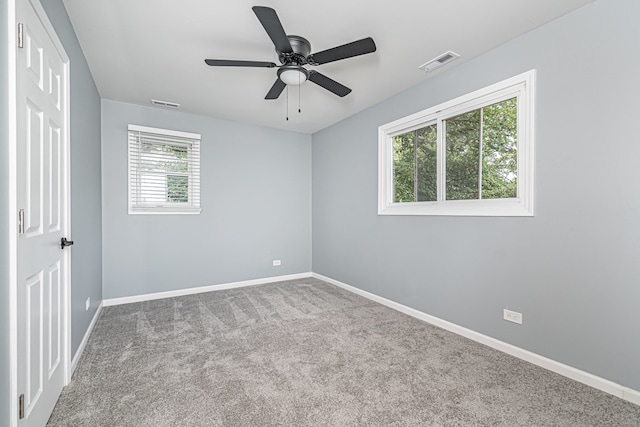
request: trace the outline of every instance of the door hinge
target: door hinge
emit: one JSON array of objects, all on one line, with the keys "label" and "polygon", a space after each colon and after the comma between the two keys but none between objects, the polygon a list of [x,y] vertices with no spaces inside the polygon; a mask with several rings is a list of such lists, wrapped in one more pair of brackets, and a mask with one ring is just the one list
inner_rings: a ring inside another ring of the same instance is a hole
[{"label": "door hinge", "polygon": [[24,219],[24,209],[20,209],[18,213],[18,234],[24,234],[25,230]]},{"label": "door hinge", "polygon": [[24,419],[25,414],[24,413],[24,394],[21,394],[19,397],[19,419]]},{"label": "door hinge", "polygon": [[18,23],[18,38],[17,42],[18,44],[18,48],[23,48],[23,23]]}]

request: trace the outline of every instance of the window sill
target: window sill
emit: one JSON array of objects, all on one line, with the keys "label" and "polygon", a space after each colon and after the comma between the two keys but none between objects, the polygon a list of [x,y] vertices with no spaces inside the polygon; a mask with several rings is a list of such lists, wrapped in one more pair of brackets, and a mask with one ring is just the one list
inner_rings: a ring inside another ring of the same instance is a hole
[{"label": "window sill", "polygon": [[164,215],[197,215],[201,213],[201,208],[141,208],[131,209],[128,210],[128,214],[133,215],[147,215],[145,214],[155,215],[159,214]]},{"label": "window sill", "polygon": [[525,205],[521,199],[494,199],[492,200],[475,200],[428,202],[400,203],[395,203],[384,206],[379,206],[378,211],[378,215],[403,215],[426,216],[485,216],[506,217],[533,216],[533,207]]}]

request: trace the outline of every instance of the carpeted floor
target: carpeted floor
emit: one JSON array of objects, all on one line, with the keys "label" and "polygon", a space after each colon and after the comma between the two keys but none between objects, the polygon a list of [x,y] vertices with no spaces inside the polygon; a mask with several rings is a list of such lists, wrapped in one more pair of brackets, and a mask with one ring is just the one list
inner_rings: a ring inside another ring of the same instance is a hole
[{"label": "carpeted floor", "polygon": [[557,426],[640,426],[640,407],[415,319],[316,279],[298,280],[104,308],[70,384],[65,388],[49,421],[49,426],[348,426],[409,425],[432,426],[448,425]]}]

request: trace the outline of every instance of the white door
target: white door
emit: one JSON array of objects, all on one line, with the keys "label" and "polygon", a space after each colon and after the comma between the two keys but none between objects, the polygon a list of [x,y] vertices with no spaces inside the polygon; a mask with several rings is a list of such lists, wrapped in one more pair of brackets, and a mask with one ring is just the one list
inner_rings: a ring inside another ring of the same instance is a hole
[{"label": "white door", "polygon": [[38,1],[18,0],[16,4],[17,21],[22,25],[22,48],[18,47],[16,60],[17,206],[22,211],[17,242],[17,392],[20,397],[19,426],[45,426],[66,381],[68,362],[68,342],[67,311],[68,307],[70,248],[61,249],[61,238],[69,237],[68,180],[68,81],[69,61]]}]

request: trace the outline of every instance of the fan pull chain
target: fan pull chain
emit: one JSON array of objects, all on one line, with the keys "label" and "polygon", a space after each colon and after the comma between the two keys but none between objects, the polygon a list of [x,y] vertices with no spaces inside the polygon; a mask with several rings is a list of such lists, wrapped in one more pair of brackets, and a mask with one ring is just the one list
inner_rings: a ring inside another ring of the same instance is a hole
[{"label": "fan pull chain", "polygon": [[286,119],[288,122],[289,118],[288,116],[289,108],[289,85],[287,85],[286,104]]},{"label": "fan pull chain", "polygon": [[298,73],[298,77],[299,81],[298,86],[298,107],[298,112],[301,113],[301,73]]}]

